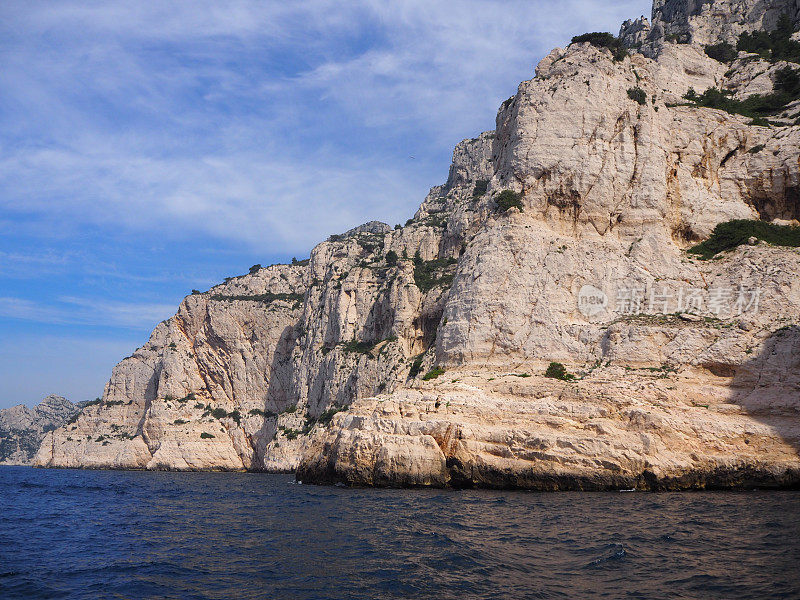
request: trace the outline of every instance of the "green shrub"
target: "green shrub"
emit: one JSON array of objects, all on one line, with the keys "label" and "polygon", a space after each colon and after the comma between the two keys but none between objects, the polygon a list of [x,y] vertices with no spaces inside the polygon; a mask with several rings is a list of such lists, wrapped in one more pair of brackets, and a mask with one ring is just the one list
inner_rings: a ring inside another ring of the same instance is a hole
[{"label": "green shrub", "polygon": [[200,434],[200,438],[203,439],[210,439],[215,438],[215,436],[209,433],[203,432]]},{"label": "green shrub", "polygon": [[343,344],[342,345],[343,350],[348,353],[356,353],[367,354],[371,351],[375,344],[368,342],[358,341],[354,339]]},{"label": "green shrub", "polygon": [[420,373],[422,364],[425,355],[421,354],[414,358],[412,362],[409,373],[409,377],[416,377]]},{"label": "green shrub", "polygon": [[393,250],[387,252],[385,258],[386,264],[391,267],[396,266],[399,258],[398,254]]},{"label": "green shrub", "polygon": [[286,408],[283,412],[285,413],[292,414],[296,412],[297,406],[298,405],[294,404]]},{"label": "green shrub", "polygon": [[201,403],[196,403],[194,406],[195,409],[203,409],[206,407]]},{"label": "green shrub", "polygon": [[523,206],[520,195],[512,190],[502,190],[495,198],[496,205],[499,211],[504,212],[508,211],[511,207],[516,208],[523,212]]},{"label": "green shrub", "polygon": [[321,424],[325,425],[329,424],[335,414],[346,409],[340,408],[335,406],[328,409],[321,414],[317,420]]},{"label": "green shrub", "polygon": [[574,375],[570,374],[562,363],[556,362],[551,362],[547,369],[545,373],[545,377],[566,381],[574,379]]},{"label": "green shrub", "polygon": [[733,249],[748,242],[749,238],[753,237],[774,245],[790,247],[800,247],[800,227],[792,226],[782,226],[755,220],[734,220],[717,225],[708,239],[687,251],[693,254],[697,254],[703,260],[711,259],[719,253]]},{"label": "green shrub", "polygon": [[723,63],[729,63],[736,59],[738,55],[738,51],[730,44],[726,42],[704,46],[705,53],[711,58]]},{"label": "green shrub", "polygon": [[445,370],[437,366],[432,369],[425,374],[422,379],[425,381],[428,381],[437,378],[446,372]]},{"label": "green shrub", "polygon": [[748,153],[752,154],[756,154],[764,150],[765,148],[764,144],[760,144],[755,146],[748,150]]},{"label": "green shrub", "polygon": [[447,273],[443,272],[447,267],[456,264],[457,260],[451,257],[447,258],[436,259],[429,261],[423,261],[417,251],[414,258],[414,279],[417,286],[423,293],[427,293],[431,289],[438,286],[445,287],[449,287],[452,283],[454,276],[454,272]]},{"label": "green shrub", "polygon": [[178,419],[174,420],[173,424],[178,425],[182,425],[188,423],[188,421],[181,419]]},{"label": "green shrub", "polygon": [[782,92],[787,94],[793,98],[800,96],[800,68],[797,69],[787,66],[776,72],[775,83],[775,88],[778,92]]},{"label": "green shrub", "polygon": [[737,45],[737,50],[760,54],[762,58],[774,62],[782,60],[790,62],[800,62],[800,43],[790,39],[795,29],[790,17],[785,14],[779,19],[776,29],[770,32],[765,31],[745,32],[740,36]]},{"label": "green shrub", "polygon": [[647,96],[644,90],[637,86],[638,87],[631,88],[627,90],[628,97],[634,101],[641,105],[645,105],[647,100]]},{"label": "green shrub", "polygon": [[478,180],[475,184],[473,191],[473,197],[476,198],[483,196],[488,190],[489,180]]},{"label": "green shrub", "polygon": [[253,295],[228,295],[216,294],[211,296],[211,300],[216,301],[226,301],[224,302],[241,301],[260,302],[266,304],[270,304],[276,301],[281,301],[293,304],[293,308],[298,308],[302,305],[304,298],[303,294],[293,293],[268,293]]},{"label": "green shrub", "polygon": [[222,408],[213,408],[210,413],[213,418],[218,419],[222,419],[228,416],[228,414],[226,410]]},{"label": "green shrub", "polygon": [[241,415],[239,411],[235,410],[228,413],[227,416],[230,418],[239,425],[241,421]]},{"label": "green shrub", "polygon": [[251,274],[254,274],[260,270],[261,269],[261,265],[260,264],[256,264],[252,266],[251,266],[249,270],[250,275]]},{"label": "green shrub", "polygon": [[598,48],[607,48],[611,51],[615,61],[623,60],[628,55],[628,51],[623,45],[621,39],[616,37],[612,34],[607,32],[592,32],[573,37],[571,43],[583,43],[587,42]]},{"label": "green shrub", "polygon": [[731,97],[733,93],[727,90],[720,90],[716,88],[710,88],[700,95],[690,88],[683,98],[695,106],[722,110],[734,114],[739,114],[753,119],[757,125],[768,125],[764,117],[775,115],[783,111],[789,103],[800,97],[800,84],[795,89],[794,74],[784,71],[793,71],[789,66],[779,72],[780,88],[776,85],[777,91],[766,95],[754,95],[742,100],[737,100]]},{"label": "green shrub", "polygon": [[200,291],[196,289],[192,289],[191,292],[192,295],[198,295],[202,293]]}]

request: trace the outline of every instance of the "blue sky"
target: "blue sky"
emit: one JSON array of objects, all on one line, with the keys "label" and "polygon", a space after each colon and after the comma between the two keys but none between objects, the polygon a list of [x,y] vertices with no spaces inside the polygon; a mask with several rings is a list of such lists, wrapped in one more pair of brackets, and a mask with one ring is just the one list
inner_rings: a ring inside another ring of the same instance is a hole
[{"label": "blue sky", "polygon": [[195,288],[205,290],[227,276],[243,273],[254,263],[268,264],[307,256],[315,243],[334,233],[373,219],[400,224],[412,215],[430,187],[445,181],[453,145],[493,126],[496,110],[552,47],[565,45],[573,35],[594,30],[617,31],[622,20],[649,13],[650,2],[641,0],[487,1],[251,1],[169,0],[153,2],[70,0],[4,0],[0,5],[0,408],[22,403],[32,405],[51,392],[79,401],[99,396],[114,364],[145,342],[155,323],[173,314],[182,297]]}]

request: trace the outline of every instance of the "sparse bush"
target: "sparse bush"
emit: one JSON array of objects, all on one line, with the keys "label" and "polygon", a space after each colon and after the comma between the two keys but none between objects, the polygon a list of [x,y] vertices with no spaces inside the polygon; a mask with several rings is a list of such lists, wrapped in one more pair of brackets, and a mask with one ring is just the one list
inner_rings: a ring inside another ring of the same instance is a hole
[{"label": "sparse bush", "polygon": [[775,62],[782,60],[790,62],[800,62],[800,42],[790,39],[795,30],[791,18],[785,13],[779,20],[776,28],[769,32],[765,31],[747,32],[742,33],[737,43],[737,50],[760,54],[762,58]]},{"label": "sparse bush", "polygon": [[241,301],[260,302],[266,304],[270,304],[277,301],[280,301],[292,304],[294,308],[299,308],[302,304],[304,300],[304,295],[297,293],[277,293],[265,292],[267,293],[254,295],[228,295],[216,294],[211,296],[211,300],[228,302],[237,301]]},{"label": "sparse bush", "polygon": [[226,410],[222,408],[213,408],[210,413],[212,417],[219,420],[224,418],[228,416],[228,414]]},{"label": "sparse bush", "polygon": [[624,46],[621,39],[608,32],[592,32],[573,37],[571,43],[583,43],[587,42],[598,48],[607,48],[611,51],[615,61],[621,61],[628,55],[628,51]]},{"label": "sparse bush", "polygon": [[443,368],[437,366],[432,369],[426,373],[423,377],[423,381],[428,381],[437,378],[446,372]]},{"label": "sparse bush", "polygon": [[174,420],[173,424],[178,425],[182,425],[188,423],[188,421],[181,419],[178,419]]},{"label": "sparse bush", "polygon": [[416,377],[420,373],[422,364],[425,355],[421,354],[414,358],[412,362],[409,373],[409,377]]},{"label": "sparse bush", "polygon": [[736,59],[738,55],[738,51],[730,44],[726,42],[704,46],[705,53],[711,58],[723,63],[729,63]]},{"label": "sparse bush", "polygon": [[687,101],[699,107],[704,107],[722,110],[734,114],[738,114],[754,119],[752,124],[761,125],[769,125],[765,117],[777,114],[783,111],[789,103],[795,100],[800,94],[800,85],[795,89],[793,75],[787,72],[783,74],[785,70],[794,71],[789,67],[780,71],[780,88],[776,85],[778,91],[764,95],[754,95],[742,100],[737,100],[731,97],[733,93],[727,90],[722,90],[715,88],[710,88],[700,95],[690,88],[684,96]]},{"label": "sparse bush", "polygon": [[520,195],[512,190],[502,190],[495,198],[496,206],[500,212],[505,212],[512,208],[517,208],[521,211],[523,211],[523,206]]},{"label": "sparse bush", "polygon": [[191,292],[192,295],[198,295],[202,293],[200,291],[196,289],[192,289]]},{"label": "sparse bush", "polygon": [[551,362],[547,369],[545,373],[545,377],[556,379],[564,381],[568,381],[574,379],[574,375],[570,374],[562,363],[556,362]]},{"label": "sparse bush", "polygon": [[370,342],[358,341],[354,339],[347,342],[342,345],[343,350],[348,353],[356,353],[367,354],[371,351],[375,344]]},{"label": "sparse bush", "polygon": [[443,272],[447,267],[456,264],[457,260],[451,257],[447,258],[436,259],[429,261],[423,261],[417,251],[414,258],[414,279],[415,283],[422,293],[426,293],[433,288],[438,286],[445,287],[449,287],[452,283],[455,274],[451,272],[447,273]]},{"label": "sparse bush", "polygon": [[202,432],[200,435],[200,438],[203,439],[210,439],[215,438],[215,436],[211,434],[206,432]]},{"label": "sparse bush", "polygon": [[687,251],[693,254],[697,254],[701,259],[708,260],[722,252],[734,249],[739,246],[747,243],[749,238],[753,237],[774,245],[790,247],[800,247],[800,227],[792,226],[782,226],[756,220],[734,220],[717,225],[708,239]]},{"label": "sparse bush", "polygon": [[800,96],[800,69],[797,69],[787,66],[776,72],[775,84],[775,88],[778,92],[782,92],[787,94],[793,98]]},{"label": "sparse bush", "polygon": [[755,146],[748,150],[748,153],[752,154],[756,154],[764,150],[765,148],[764,144],[760,144]]},{"label": "sparse bush", "polygon": [[632,100],[636,102],[641,105],[645,105],[647,100],[647,96],[644,90],[637,86],[638,87],[631,88],[627,90],[628,97]]},{"label": "sparse bush", "polygon": [[473,192],[473,197],[476,198],[483,196],[487,192],[488,188],[489,180],[478,180],[475,184]]},{"label": "sparse bush", "polygon": [[258,272],[261,268],[261,266],[260,264],[256,264],[252,266],[251,266],[249,270],[250,275],[251,274],[254,274]]},{"label": "sparse bush", "polygon": [[334,415],[346,409],[334,406],[328,409],[321,414],[317,420],[320,424],[326,425],[330,423]]}]

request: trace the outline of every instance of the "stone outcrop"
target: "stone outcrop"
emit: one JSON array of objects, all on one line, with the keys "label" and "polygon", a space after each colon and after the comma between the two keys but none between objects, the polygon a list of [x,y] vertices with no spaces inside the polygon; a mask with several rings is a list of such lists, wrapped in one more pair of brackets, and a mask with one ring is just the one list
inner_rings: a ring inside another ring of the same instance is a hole
[{"label": "stone outcrop", "polygon": [[[498,112],[495,130],[458,144],[446,184],[433,188],[413,218],[403,227],[372,222],[320,243],[307,261],[261,268],[185,299],[175,316],[157,327],[148,343],[115,368],[100,404],[86,408],[77,421],[47,435],[36,458],[38,465],[164,469],[296,470],[301,481],[396,486],[476,486],[548,489],[787,487],[800,483],[800,351],[800,251],[757,242],[705,262],[686,250],[710,236],[717,224],[741,218],[794,223],[800,216],[800,128],[788,116],[770,127],[753,125],[750,118],[686,104],[687,90],[728,89],[738,100],[773,90],[777,65],[742,56],[731,66],[712,59],[701,48],[717,18],[755,29],[767,23],[782,5],[751,2],[656,2],[652,23],[644,19],[623,26],[626,44],[643,50],[623,57],[585,42],[552,51]],[[567,381],[542,376],[554,360],[575,375]],[[497,202],[501,191],[515,192],[519,205],[503,211]],[[665,38],[682,26],[690,35],[683,44]]]},{"label": "stone outcrop", "polygon": [[72,403],[60,396],[50,395],[34,408],[30,409],[23,404],[0,410],[0,464],[19,465],[31,464],[46,433],[62,426],[80,410],[80,406]]}]

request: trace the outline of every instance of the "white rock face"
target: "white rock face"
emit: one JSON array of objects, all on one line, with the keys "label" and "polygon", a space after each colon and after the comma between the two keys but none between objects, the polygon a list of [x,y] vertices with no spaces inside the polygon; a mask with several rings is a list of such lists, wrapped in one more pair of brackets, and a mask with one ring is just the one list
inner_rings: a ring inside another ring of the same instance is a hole
[{"label": "white rock face", "polygon": [[[800,314],[800,251],[754,242],[707,262],[686,252],[724,222],[747,218],[789,223],[800,217],[800,126],[753,127],[746,117],[685,105],[688,89],[728,88],[738,99],[772,89],[775,67],[742,54],[732,67],[709,58],[697,44],[663,44],[649,58],[640,53],[616,61],[608,50],[581,43],[552,51],[498,112],[495,130],[458,144],[446,185],[433,188],[409,224],[396,230],[375,221],[319,244],[307,262],[265,268],[185,299],[176,316],[157,327],[149,343],[116,367],[100,405],[87,408],[77,421],[47,436],[36,459],[39,465],[171,469],[297,469],[302,481],[411,486],[473,485],[565,489],[785,486],[800,482],[797,423],[800,410],[797,319]],[[656,28],[684,21],[698,37],[717,20],[716,3],[657,3],[652,30],[644,20],[622,27],[632,39],[649,43]],[[771,20],[776,4],[751,2],[728,3],[723,21],[744,10],[746,27]],[[580,377],[569,383],[542,377],[552,360]],[[499,210],[497,193],[516,191],[522,207]]]}]

